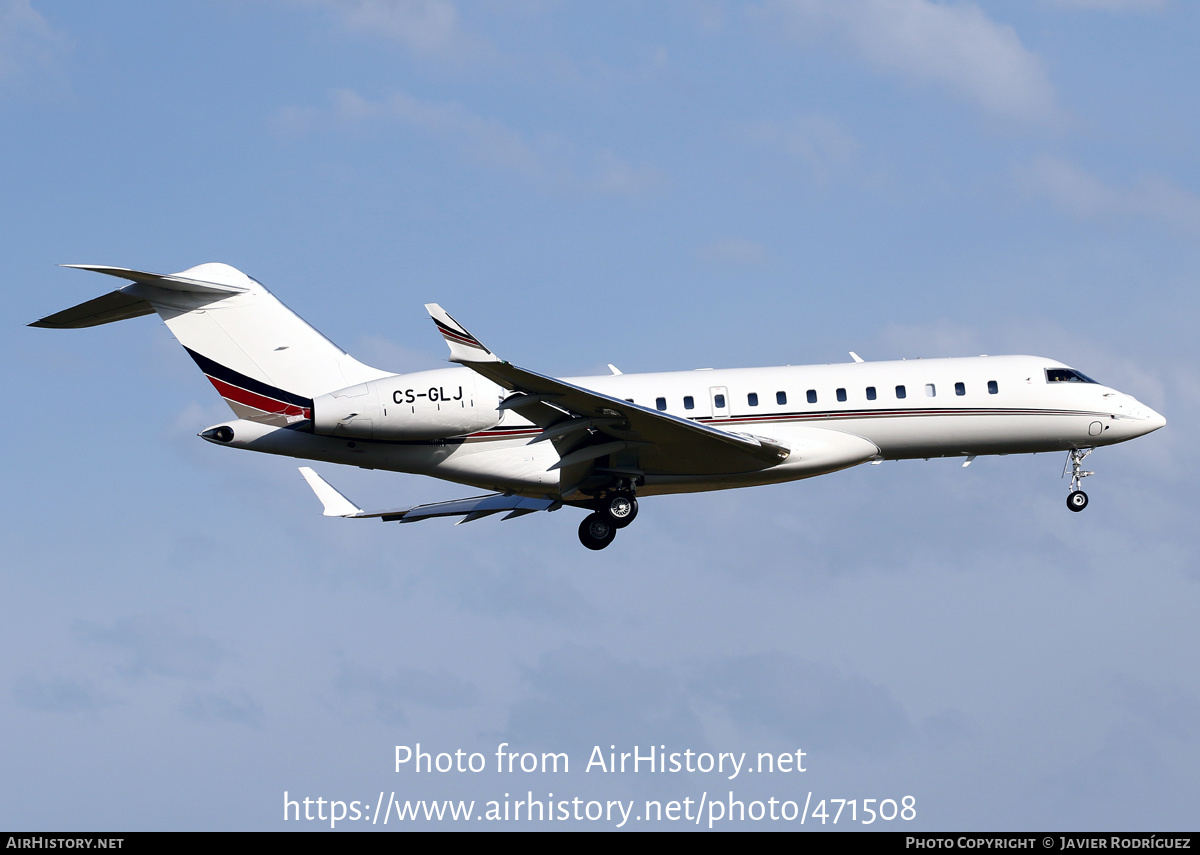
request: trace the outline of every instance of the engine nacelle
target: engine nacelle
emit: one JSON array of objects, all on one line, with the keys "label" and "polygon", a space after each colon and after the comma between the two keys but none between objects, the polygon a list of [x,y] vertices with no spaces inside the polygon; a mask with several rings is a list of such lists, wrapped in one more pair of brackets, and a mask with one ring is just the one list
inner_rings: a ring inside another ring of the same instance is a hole
[{"label": "engine nacelle", "polygon": [[462,436],[497,426],[503,416],[498,406],[503,394],[502,389],[469,369],[449,368],[393,376],[346,388],[317,397],[313,402],[313,424],[315,433],[328,436],[383,440],[423,440]]}]

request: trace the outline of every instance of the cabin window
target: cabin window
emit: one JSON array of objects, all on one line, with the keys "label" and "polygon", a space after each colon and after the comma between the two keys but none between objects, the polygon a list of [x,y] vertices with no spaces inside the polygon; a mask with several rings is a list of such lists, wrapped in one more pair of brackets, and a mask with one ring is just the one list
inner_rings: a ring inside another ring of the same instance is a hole
[{"label": "cabin window", "polygon": [[627,399],[623,399],[627,402],[631,403],[635,403],[634,399],[633,398],[629,398]]},{"label": "cabin window", "polygon": [[787,405],[787,397],[786,392],[782,391],[778,391],[776,394],[776,400],[778,405]]},{"label": "cabin window", "polygon": [[687,410],[691,410],[694,409],[694,400],[693,396],[685,396],[683,399],[684,408]]},{"label": "cabin window", "polygon": [[936,397],[936,391],[935,384],[925,384],[925,392],[927,397]]},{"label": "cabin window", "polygon": [[998,394],[998,385],[997,381],[993,380],[989,380],[987,384],[988,392],[990,394]]},{"label": "cabin window", "polygon": [[667,408],[666,400],[665,397],[657,397],[656,400],[656,408],[660,411],[665,411]]},{"label": "cabin window", "polygon": [[966,393],[965,384],[961,382],[955,382],[955,392],[956,396],[964,396]]},{"label": "cabin window", "polygon": [[752,393],[747,394],[747,402],[749,406],[755,407],[759,405],[758,397],[757,393]]},{"label": "cabin window", "polygon": [[837,401],[841,402],[845,402],[847,398],[846,388],[838,388],[836,391],[836,395]]},{"label": "cabin window", "polygon": [[866,398],[869,400],[876,400],[877,394],[876,387],[872,386],[866,388]]},{"label": "cabin window", "polygon": [[817,394],[816,390],[809,389],[806,394],[807,400],[808,403],[813,404],[817,403]]},{"label": "cabin window", "polygon": [[1047,382],[1051,382],[1095,383],[1097,382],[1073,369],[1063,368],[1047,368],[1045,371]]},{"label": "cabin window", "polygon": [[895,394],[898,399],[902,399],[906,398],[906,389],[904,385],[897,385],[895,388]]},{"label": "cabin window", "polygon": [[724,409],[726,406],[725,394],[716,394],[713,399],[713,404],[715,408],[720,409]]}]

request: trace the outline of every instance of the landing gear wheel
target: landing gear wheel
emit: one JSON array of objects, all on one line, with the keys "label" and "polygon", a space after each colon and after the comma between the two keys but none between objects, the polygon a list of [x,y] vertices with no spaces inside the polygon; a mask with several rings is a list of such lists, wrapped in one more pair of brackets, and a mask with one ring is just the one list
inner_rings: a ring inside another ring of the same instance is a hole
[{"label": "landing gear wheel", "polygon": [[578,530],[579,539],[584,546],[592,550],[601,550],[608,546],[615,538],[617,527],[602,513],[597,512],[588,515],[581,523]]},{"label": "landing gear wheel", "polygon": [[600,503],[599,513],[608,517],[609,521],[618,529],[626,527],[636,518],[638,511],[638,504],[636,499],[630,492],[620,491],[610,495]]},{"label": "landing gear wheel", "polygon": [[1067,468],[1070,468],[1071,476],[1071,491],[1066,500],[1067,507],[1074,512],[1080,512],[1088,506],[1088,495],[1082,491],[1081,486],[1083,479],[1094,474],[1093,472],[1084,470],[1082,466],[1083,461],[1093,452],[1095,448],[1082,448],[1069,451],[1063,474],[1067,474]]}]

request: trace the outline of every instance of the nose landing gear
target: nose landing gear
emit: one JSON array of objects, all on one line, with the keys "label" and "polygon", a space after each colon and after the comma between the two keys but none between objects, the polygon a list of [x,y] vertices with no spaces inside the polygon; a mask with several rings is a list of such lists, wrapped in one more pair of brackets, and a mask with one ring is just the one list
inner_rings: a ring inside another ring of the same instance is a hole
[{"label": "nose landing gear", "polygon": [[1093,471],[1087,471],[1082,468],[1083,460],[1094,451],[1093,447],[1082,449],[1073,449],[1069,452],[1067,461],[1064,466],[1064,476],[1069,466],[1071,470],[1071,490],[1066,501],[1067,507],[1074,512],[1080,512],[1088,506],[1088,496],[1081,488],[1083,478],[1093,475]]}]

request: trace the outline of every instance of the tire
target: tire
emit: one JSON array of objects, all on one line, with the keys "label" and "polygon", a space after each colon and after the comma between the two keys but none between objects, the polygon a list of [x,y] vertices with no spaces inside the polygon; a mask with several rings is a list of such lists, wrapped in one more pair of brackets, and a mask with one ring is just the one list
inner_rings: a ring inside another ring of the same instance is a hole
[{"label": "tire", "polygon": [[1086,493],[1080,490],[1077,490],[1070,493],[1067,498],[1066,502],[1069,509],[1074,512],[1079,512],[1085,509],[1088,504],[1088,497]]},{"label": "tire", "polygon": [[638,504],[636,498],[630,493],[622,491],[610,495],[603,503],[600,512],[606,515],[614,526],[619,529],[627,526],[636,518],[638,511]]},{"label": "tire", "polygon": [[601,550],[607,547],[615,538],[617,527],[610,521],[606,515],[597,512],[588,515],[581,523],[578,531],[579,539],[584,546],[592,550]]}]

